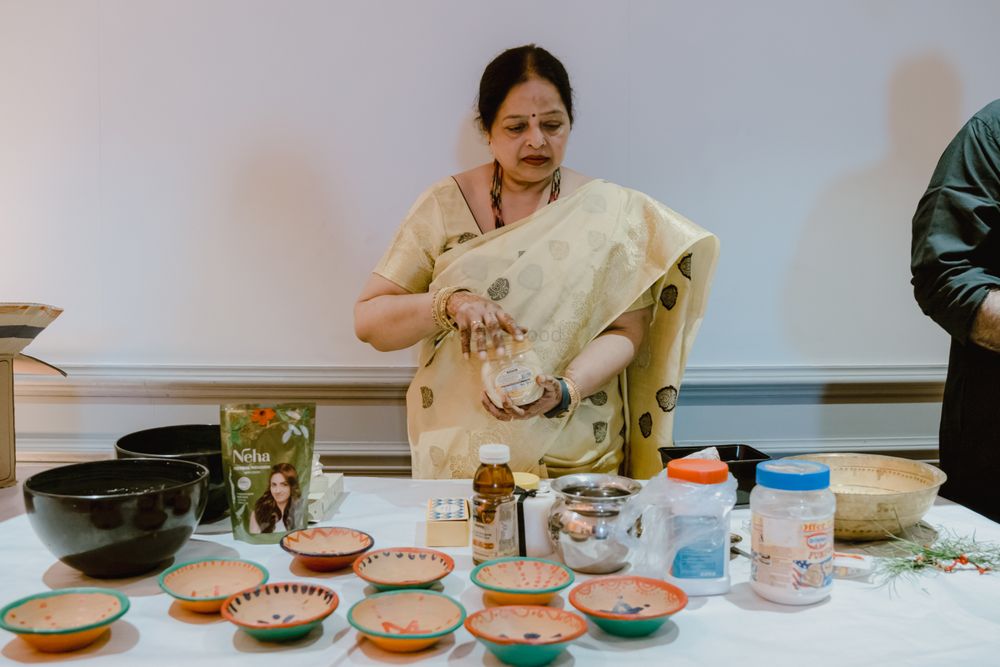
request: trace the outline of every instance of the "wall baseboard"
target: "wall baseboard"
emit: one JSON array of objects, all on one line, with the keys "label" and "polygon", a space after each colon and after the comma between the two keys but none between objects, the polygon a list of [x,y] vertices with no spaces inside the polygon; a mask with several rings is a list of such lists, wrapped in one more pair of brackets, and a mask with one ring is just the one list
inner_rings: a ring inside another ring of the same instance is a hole
[{"label": "wall baseboard", "polygon": [[[264,397],[283,400],[349,401],[403,400],[415,367],[230,366],[98,365],[66,364],[67,377],[19,376],[14,388],[17,398],[93,398],[183,400],[237,400]],[[847,365],[843,366],[746,366],[694,367],[687,369],[679,399],[681,403],[701,405],[724,403],[764,404],[846,402],[919,402],[940,400],[946,369],[945,365],[911,365],[903,366]]]},{"label": "wall baseboard", "polygon": [[[209,405],[232,401],[307,400],[321,404],[316,448],[327,469],[358,475],[398,476],[410,475],[410,459],[405,430],[405,392],[414,371],[413,367],[326,367],[67,365],[68,377],[17,376],[14,389],[18,405],[17,456],[20,463],[64,463],[114,457],[113,443],[125,432],[171,423],[211,423]],[[811,452],[864,451],[935,461],[937,456],[936,405],[940,399],[946,367],[927,365],[923,366],[725,367],[688,369],[679,401],[683,430],[674,431],[680,445],[744,443],[774,456]]]}]

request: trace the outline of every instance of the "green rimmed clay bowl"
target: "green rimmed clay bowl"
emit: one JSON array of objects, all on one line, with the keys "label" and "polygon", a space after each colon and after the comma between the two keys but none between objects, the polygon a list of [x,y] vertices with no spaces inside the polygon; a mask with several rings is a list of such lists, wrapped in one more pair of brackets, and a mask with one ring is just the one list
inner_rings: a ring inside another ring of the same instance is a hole
[{"label": "green rimmed clay bowl", "polygon": [[539,558],[509,557],[484,562],[475,568],[470,575],[472,582],[484,590],[486,595],[492,602],[502,605],[547,605],[557,593],[572,584],[575,577],[571,570],[563,564]]},{"label": "green rimmed clay bowl", "polygon": [[177,600],[180,605],[188,610],[200,613],[217,613],[227,598],[236,593],[253,588],[267,582],[269,575],[268,571],[261,565],[251,561],[235,559],[205,559],[179,564],[163,572],[158,579],[159,587],[169,595]]},{"label": "green rimmed clay bowl", "polygon": [[452,633],[461,626],[466,617],[465,608],[455,600],[441,593],[424,590],[397,590],[372,595],[356,603],[348,612],[348,622],[360,632],[365,638],[386,651],[405,653],[419,651],[432,645]]},{"label": "green rimmed clay bowl", "polygon": [[109,626],[128,611],[130,604],[128,598],[118,591],[100,588],[71,588],[31,595],[8,604],[0,612],[0,627],[18,635],[37,650],[45,652],[65,652],[82,648],[94,642],[107,631]]}]

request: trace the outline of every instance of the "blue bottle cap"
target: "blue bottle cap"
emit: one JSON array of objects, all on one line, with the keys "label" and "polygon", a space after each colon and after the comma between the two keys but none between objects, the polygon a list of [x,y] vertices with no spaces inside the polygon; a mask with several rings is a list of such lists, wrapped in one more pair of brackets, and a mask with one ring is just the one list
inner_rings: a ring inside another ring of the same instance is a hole
[{"label": "blue bottle cap", "polygon": [[813,491],[828,488],[830,484],[830,469],[826,464],[804,460],[779,459],[758,463],[756,470],[756,483],[772,489],[794,491]]}]

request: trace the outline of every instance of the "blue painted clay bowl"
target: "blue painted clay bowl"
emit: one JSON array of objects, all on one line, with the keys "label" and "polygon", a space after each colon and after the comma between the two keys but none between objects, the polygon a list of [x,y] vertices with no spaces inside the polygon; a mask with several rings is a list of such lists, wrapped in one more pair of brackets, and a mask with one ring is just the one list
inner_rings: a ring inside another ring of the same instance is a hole
[{"label": "blue painted clay bowl", "polygon": [[547,605],[559,591],[571,585],[575,579],[572,571],[563,564],[543,559],[522,557],[510,557],[491,560],[481,564],[472,571],[470,576],[473,583],[483,589],[487,597],[496,604],[525,605]]},{"label": "blue painted clay bowl", "polygon": [[408,547],[399,547],[390,549],[371,551],[354,561],[353,568],[356,575],[381,591],[409,588],[427,588],[444,577],[454,569],[454,561],[449,555],[432,549]]},{"label": "blue painted clay bowl", "polygon": [[365,638],[384,650],[403,653],[419,651],[432,645],[461,627],[466,615],[464,606],[448,596],[434,591],[418,590],[398,590],[374,594],[356,603],[348,612],[348,622],[360,632]]},{"label": "blue painted clay bowl", "polygon": [[62,652],[75,650],[91,644],[107,631],[110,625],[128,611],[130,604],[128,598],[118,591],[100,588],[70,588],[31,595],[6,605],[0,612],[0,627],[18,635],[39,651],[50,652]]},{"label": "blue painted clay bowl", "polygon": [[499,606],[485,609],[472,614],[466,619],[465,628],[480,641],[501,661],[519,667],[536,667],[553,661],[565,650],[569,643],[586,632],[586,621],[575,613],[561,609],[539,606]]},{"label": "blue painted clay bowl", "polygon": [[68,465],[35,474],[23,483],[23,495],[30,524],[49,551],[65,564],[93,577],[124,577],[142,574],[168,561],[187,542],[197,525],[206,505],[209,471],[203,466],[187,461],[159,459],[117,459]]},{"label": "blue painted clay bowl", "polygon": [[688,599],[683,590],[662,580],[635,576],[618,576],[593,579],[574,587],[569,594],[569,602],[607,633],[621,636],[636,637],[650,634],[663,625],[670,616],[686,606]]},{"label": "blue painted clay bowl", "polygon": [[208,501],[200,523],[209,523],[219,520],[228,514],[228,500],[222,465],[220,428],[218,424],[212,425],[189,424],[168,426],[149,429],[128,434],[120,438],[115,445],[117,458],[158,458],[184,460],[202,464],[209,470]]},{"label": "blue painted clay bowl", "polygon": [[339,599],[334,591],[324,586],[299,582],[265,584],[233,595],[226,599],[221,608],[221,616],[236,625],[253,637],[261,641],[277,642],[290,641],[304,636],[317,626],[338,607]]}]

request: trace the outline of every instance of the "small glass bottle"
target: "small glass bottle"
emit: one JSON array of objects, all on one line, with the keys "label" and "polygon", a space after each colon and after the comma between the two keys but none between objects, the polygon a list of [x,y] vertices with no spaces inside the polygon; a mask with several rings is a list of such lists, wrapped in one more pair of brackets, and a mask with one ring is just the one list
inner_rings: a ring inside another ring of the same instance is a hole
[{"label": "small glass bottle", "polygon": [[811,604],[827,598],[832,590],[833,569],[835,496],[829,487],[831,470],[824,464],[810,461],[786,459],[760,462],[756,471],[756,485],[750,494],[752,559],[750,585],[757,594],[774,602],[791,605]]},{"label": "small glass bottle", "polygon": [[512,404],[521,407],[539,399],[544,390],[536,381],[536,377],[542,373],[540,360],[530,340],[526,337],[519,341],[504,332],[502,336],[503,355],[499,353],[496,346],[487,350],[487,358],[482,362],[481,376],[484,389],[492,402],[498,407],[502,407],[504,393],[508,396]]},{"label": "small glass bottle", "polygon": [[729,555],[729,515],[736,502],[736,480],[729,475],[729,469],[725,461],[681,458],[670,461],[667,466],[669,510],[670,544],[673,551],[667,580],[681,588],[690,596],[725,594],[730,590]]},{"label": "small glass bottle", "polygon": [[515,483],[513,474],[508,464],[510,459],[509,446],[502,444],[487,444],[480,447],[479,454],[481,463],[473,479],[473,523],[472,542],[473,562],[478,564],[492,559],[517,555]]}]

